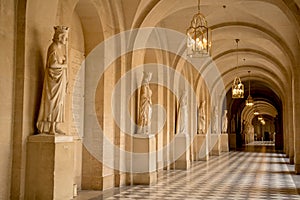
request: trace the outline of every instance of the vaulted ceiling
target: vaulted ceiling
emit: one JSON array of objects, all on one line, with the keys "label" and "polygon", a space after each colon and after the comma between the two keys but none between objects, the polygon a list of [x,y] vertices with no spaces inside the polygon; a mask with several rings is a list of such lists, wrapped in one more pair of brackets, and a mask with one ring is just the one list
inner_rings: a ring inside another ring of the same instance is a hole
[{"label": "vaulted ceiling", "polygon": [[[234,76],[240,76],[245,85],[247,95],[248,78],[248,71],[251,71],[251,80],[254,87],[252,91],[254,98],[258,100],[270,103],[277,109],[281,109],[281,102],[287,97],[291,95],[292,88],[293,72],[299,63],[296,62],[300,55],[300,47],[299,43],[300,33],[300,0],[282,0],[201,0],[200,5],[201,13],[206,17],[208,25],[212,30],[213,38],[212,57],[222,76],[227,91],[229,92]],[[153,0],[149,1],[141,1],[137,4],[135,4],[136,12],[132,19],[132,28],[155,26],[167,28],[175,30],[185,34],[193,15],[197,12],[197,0]],[[239,56],[238,67],[237,69],[237,53],[235,39],[240,39],[238,52]],[[124,5],[124,13],[129,5]],[[122,0],[128,3],[133,1]]]},{"label": "vaulted ceiling", "polygon": [[[211,57],[221,74],[226,90],[229,95],[232,82],[235,76],[241,77],[242,81],[245,85],[245,95],[247,98],[249,76],[247,71],[251,71],[251,82],[253,86],[251,93],[255,100],[264,101],[271,104],[277,109],[282,109],[284,104],[288,104],[287,100],[292,98],[293,84],[294,72],[299,65],[300,49],[300,0],[201,0],[200,5],[201,13],[206,17],[208,25],[212,30],[212,53]],[[120,2],[112,1],[101,1],[105,6],[110,5],[115,15],[121,30],[126,30],[145,27],[161,27],[178,31],[185,34],[188,27],[193,16],[197,11],[198,0],[121,0]],[[91,18],[91,12],[87,11],[79,11],[87,20]],[[235,107],[242,109],[244,105],[244,101],[237,101]],[[103,23],[103,29],[109,29],[111,25],[108,23]],[[238,51],[236,47],[235,39],[240,39]],[[79,0],[84,4],[89,1]],[[124,14],[117,14],[121,9]],[[239,55],[238,66],[237,65],[237,54]],[[94,0],[95,4],[99,4],[99,1]],[[234,105],[231,101],[227,105]],[[104,6],[98,5],[101,9]]]}]

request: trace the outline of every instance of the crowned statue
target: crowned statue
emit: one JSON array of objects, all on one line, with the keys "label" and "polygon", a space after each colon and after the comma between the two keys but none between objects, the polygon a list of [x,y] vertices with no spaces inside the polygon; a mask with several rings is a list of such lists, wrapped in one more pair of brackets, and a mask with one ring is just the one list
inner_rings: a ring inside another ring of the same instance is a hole
[{"label": "crowned statue", "polygon": [[66,135],[63,131],[59,129],[58,124],[65,122],[65,101],[67,86],[68,76],[67,78],[68,62],[68,52],[67,41],[69,28],[65,26],[54,26],[54,35],[51,44],[48,49],[43,87],[41,102],[37,123],[37,128],[40,134],[41,133],[49,134],[53,135],[60,134]]}]

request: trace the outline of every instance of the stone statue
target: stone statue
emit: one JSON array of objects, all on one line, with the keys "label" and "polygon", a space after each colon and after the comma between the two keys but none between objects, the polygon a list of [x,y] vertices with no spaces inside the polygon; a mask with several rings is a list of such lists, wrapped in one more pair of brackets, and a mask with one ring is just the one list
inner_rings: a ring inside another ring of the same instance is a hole
[{"label": "stone statue", "polygon": [[235,120],[235,116],[234,114],[231,120],[231,133],[235,133],[236,132],[236,128],[234,127],[236,127]]},{"label": "stone statue", "polygon": [[248,121],[244,120],[243,121],[243,127],[242,134],[246,134],[245,135],[249,132],[249,126]]},{"label": "stone statue", "polygon": [[218,129],[218,111],[217,106],[214,106],[212,114],[212,121],[211,119],[212,123],[211,121],[212,127],[212,133],[215,134],[217,133]]},{"label": "stone statue", "polygon": [[152,99],[151,101],[152,92],[150,88],[149,83],[152,77],[152,73],[148,72],[144,72],[141,88],[140,92],[140,96],[139,115],[138,124],[143,131],[144,133],[148,134],[149,130],[148,129],[151,123],[152,111]]},{"label": "stone statue", "polygon": [[227,133],[228,121],[227,114],[227,110],[224,110],[224,113],[222,117],[222,133]]},{"label": "stone statue", "polygon": [[187,98],[187,92],[188,91],[184,90],[182,95],[180,99],[178,111],[177,121],[177,125],[176,134],[187,134],[187,129],[188,115]]},{"label": "stone statue", "polygon": [[206,102],[204,101],[203,100],[200,104],[200,105],[198,109],[198,128],[197,130],[198,134],[203,134],[205,133],[206,123],[206,119],[205,106]]},{"label": "stone statue", "polygon": [[57,125],[64,122],[65,118],[65,99],[67,83],[67,65],[68,61],[67,44],[67,40],[69,28],[64,26],[55,26],[54,28],[55,32],[52,40],[53,40],[52,44],[48,48],[46,64],[44,80],[41,103],[37,122],[37,126],[39,133],[43,133],[55,135],[56,134],[66,134],[58,129]]}]

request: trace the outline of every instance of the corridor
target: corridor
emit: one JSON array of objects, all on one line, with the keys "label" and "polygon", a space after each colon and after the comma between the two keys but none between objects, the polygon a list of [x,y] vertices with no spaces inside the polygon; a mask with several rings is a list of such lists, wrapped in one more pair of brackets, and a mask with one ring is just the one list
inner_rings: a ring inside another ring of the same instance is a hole
[{"label": "corridor", "polygon": [[80,192],[76,200],[91,199],[91,200],[106,199],[110,200],[121,199],[207,199],[233,199],[238,200],[253,199],[300,199],[297,189],[299,186],[299,178],[292,172],[293,166],[288,164],[288,160],[285,155],[274,151],[274,146],[250,145],[241,151],[223,153],[219,156],[211,156],[209,161],[199,161],[193,162],[191,169],[188,171],[173,170],[169,171],[164,171],[157,184],[153,186],[142,186],[140,185],[107,191],[102,193],[85,191]]}]

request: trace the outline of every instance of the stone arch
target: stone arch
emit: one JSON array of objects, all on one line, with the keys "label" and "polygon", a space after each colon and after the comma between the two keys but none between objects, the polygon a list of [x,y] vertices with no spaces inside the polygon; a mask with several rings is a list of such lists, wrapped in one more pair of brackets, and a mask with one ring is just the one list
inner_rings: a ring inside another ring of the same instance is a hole
[{"label": "stone arch", "polygon": [[[88,56],[93,49],[107,38],[116,33],[116,19],[112,15],[113,11],[107,12],[107,11],[112,9],[109,1],[94,2],[94,1],[79,0],[74,6],[73,14],[72,15],[75,20],[79,21],[81,25],[82,41],[84,47],[82,48],[84,57]],[[81,185],[83,189],[98,189],[102,190],[108,188],[114,187],[114,181],[109,180],[114,178],[114,169],[108,169],[101,161],[96,159],[97,158],[104,159],[104,156],[108,150],[104,148],[104,144],[100,142],[99,144],[101,151],[99,152],[91,151],[84,145],[82,151],[82,174],[77,175],[82,177]],[[114,141],[115,139],[115,128],[112,122],[113,120],[110,103],[111,96],[109,95],[112,91],[110,82],[114,82],[115,78],[116,77],[109,75],[114,73],[117,63],[114,63],[107,69],[103,76],[99,78],[97,89],[95,92],[95,105],[91,104],[89,99],[84,99],[84,107],[95,107],[97,115],[97,119],[105,134]],[[82,66],[84,73],[84,83],[82,87],[89,91],[85,86],[88,79],[93,72],[89,66],[89,62],[84,62]],[[84,132],[85,134],[90,131],[88,123],[86,119],[90,115],[84,110]],[[107,48],[102,55],[97,55],[104,58],[105,54],[109,53]],[[109,184],[106,184],[104,178],[107,175]],[[107,27],[108,23],[112,26]],[[103,14],[105,13],[109,13],[111,14]],[[103,59],[102,62],[106,62]]]}]

